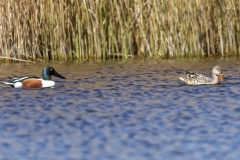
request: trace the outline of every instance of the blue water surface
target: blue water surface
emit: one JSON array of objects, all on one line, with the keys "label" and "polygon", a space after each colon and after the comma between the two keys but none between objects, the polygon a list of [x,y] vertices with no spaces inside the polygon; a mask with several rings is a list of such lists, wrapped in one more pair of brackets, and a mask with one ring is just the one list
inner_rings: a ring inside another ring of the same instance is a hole
[{"label": "blue water surface", "polygon": [[[81,64],[57,63],[49,64],[68,79],[64,80],[53,78],[57,84],[56,88],[33,89],[15,89],[3,84],[0,87],[0,160],[24,160],[28,159],[35,160],[106,160],[184,160],[238,160],[240,156],[240,107],[239,103],[240,97],[240,69],[238,60],[218,59],[216,60],[132,60],[126,61],[85,63]],[[184,76],[186,70],[196,71],[210,76],[212,67],[217,64],[222,66],[224,74],[228,81],[219,85],[189,86],[178,80],[178,76]],[[32,65],[14,64],[2,64],[1,70],[5,71],[0,77],[2,81],[12,74],[18,75],[27,73],[41,75],[41,71],[45,64]],[[35,68],[30,70],[26,68]]]}]

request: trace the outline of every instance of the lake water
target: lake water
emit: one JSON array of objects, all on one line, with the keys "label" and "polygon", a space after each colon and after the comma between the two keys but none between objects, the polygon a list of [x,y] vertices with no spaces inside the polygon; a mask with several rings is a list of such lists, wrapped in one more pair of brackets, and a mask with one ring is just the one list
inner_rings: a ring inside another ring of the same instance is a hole
[{"label": "lake water", "polygon": [[[24,160],[28,159],[35,160],[106,160],[203,160],[238,160],[240,156],[240,73],[239,59],[231,59],[183,60],[162,60],[140,59],[124,61],[83,63],[56,63],[48,64],[55,68],[57,72],[68,78],[64,80],[53,77],[57,84],[56,88],[32,89],[15,89],[3,84],[0,85],[0,159],[7,160]],[[178,80],[178,76],[185,76],[185,70],[196,71],[210,76],[212,67],[217,64],[221,66],[224,74],[228,81],[219,85],[189,86]],[[4,81],[9,76],[33,75],[40,76],[43,68],[47,64],[1,64],[0,73],[0,80]]]}]

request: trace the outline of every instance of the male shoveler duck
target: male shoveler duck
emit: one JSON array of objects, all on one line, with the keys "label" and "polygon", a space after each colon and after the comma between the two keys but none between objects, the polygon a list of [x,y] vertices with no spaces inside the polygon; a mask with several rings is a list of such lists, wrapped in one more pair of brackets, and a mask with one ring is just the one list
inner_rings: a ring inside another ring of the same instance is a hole
[{"label": "male shoveler duck", "polygon": [[29,76],[31,77],[25,76],[27,77],[18,78],[14,78],[8,82],[2,82],[9,85],[12,87],[17,88],[36,88],[51,87],[55,86],[55,82],[51,80],[51,76],[53,75],[57,77],[63,79],[67,79],[55,71],[56,70],[52,67],[48,66],[43,69],[42,74],[43,79],[35,77]]},{"label": "male shoveler duck", "polygon": [[196,73],[190,72],[187,71],[186,74],[186,78],[180,77],[178,78],[183,81],[187,84],[189,85],[193,85],[210,84],[219,84],[219,82],[218,78],[222,81],[226,81],[226,80],[222,73],[221,67],[218,65],[217,65],[213,67],[212,72],[212,78],[210,78],[204,75]]}]

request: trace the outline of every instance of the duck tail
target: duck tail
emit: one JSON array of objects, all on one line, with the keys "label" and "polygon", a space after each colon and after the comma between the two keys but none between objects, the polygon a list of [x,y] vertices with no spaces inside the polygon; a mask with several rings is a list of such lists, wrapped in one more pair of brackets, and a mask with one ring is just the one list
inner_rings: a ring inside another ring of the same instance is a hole
[{"label": "duck tail", "polygon": [[12,86],[10,87],[14,87],[14,83],[12,82],[4,82],[2,83]]},{"label": "duck tail", "polygon": [[182,81],[184,81],[186,80],[182,77],[180,77],[178,78]]}]

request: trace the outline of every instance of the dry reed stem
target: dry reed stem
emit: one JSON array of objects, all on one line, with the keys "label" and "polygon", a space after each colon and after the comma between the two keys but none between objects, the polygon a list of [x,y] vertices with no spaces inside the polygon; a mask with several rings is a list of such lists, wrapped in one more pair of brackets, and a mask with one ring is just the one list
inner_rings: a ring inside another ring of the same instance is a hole
[{"label": "dry reed stem", "polygon": [[2,0],[0,3],[0,55],[2,56],[26,60],[30,59],[33,60],[39,59],[46,60],[70,60],[77,59],[81,60],[117,58],[127,58],[135,56],[133,55],[144,56],[177,57],[205,57],[231,55],[238,55],[240,51],[240,2],[237,0],[224,0],[220,1],[202,0],[193,1],[181,0],[166,1],[152,0],[145,1],[139,0],[105,1],[85,0],[81,1],[63,0],[58,1],[50,0],[35,1],[23,0]]},{"label": "dry reed stem", "polygon": [[8,57],[0,56],[0,59],[7,59],[17,61],[30,63],[34,63],[36,62],[25,60],[14,58]]}]

